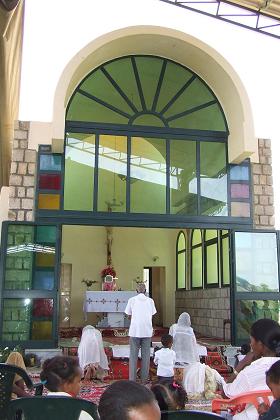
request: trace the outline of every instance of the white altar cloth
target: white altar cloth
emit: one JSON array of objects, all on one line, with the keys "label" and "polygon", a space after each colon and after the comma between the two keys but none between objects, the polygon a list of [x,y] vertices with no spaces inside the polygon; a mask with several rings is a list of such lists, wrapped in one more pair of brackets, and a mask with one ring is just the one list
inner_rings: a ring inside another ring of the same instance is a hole
[{"label": "white altar cloth", "polygon": [[[129,358],[130,354],[130,346],[128,345],[113,345],[112,350],[114,359],[115,358]],[[150,357],[153,357],[154,353],[154,349],[152,346],[150,349]],[[138,357],[142,358],[141,357],[141,350],[140,348],[138,355]]]},{"label": "white altar cloth", "polygon": [[84,312],[116,312],[123,313],[127,304],[129,298],[134,296],[138,293],[134,291],[86,291],[84,305]]}]

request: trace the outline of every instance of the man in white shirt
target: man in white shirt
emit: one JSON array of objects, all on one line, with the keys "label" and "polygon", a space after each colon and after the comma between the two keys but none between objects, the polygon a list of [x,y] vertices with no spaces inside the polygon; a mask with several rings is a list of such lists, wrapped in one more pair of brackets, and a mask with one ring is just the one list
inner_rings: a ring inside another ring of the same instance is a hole
[{"label": "man in white shirt", "polygon": [[138,354],[140,347],[141,349],[141,378],[142,382],[146,382],[148,380],[150,359],[150,350],[151,338],[153,333],[152,320],[152,316],[157,313],[153,299],[146,296],[145,297],[146,289],[144,282],[137,285],[137,291],[138,295],[129,299],[125,311],[125,313],[131,317],[131,322],[129,330],[130,355],[129,362],[129,379],[135,381],[136,377]]}]

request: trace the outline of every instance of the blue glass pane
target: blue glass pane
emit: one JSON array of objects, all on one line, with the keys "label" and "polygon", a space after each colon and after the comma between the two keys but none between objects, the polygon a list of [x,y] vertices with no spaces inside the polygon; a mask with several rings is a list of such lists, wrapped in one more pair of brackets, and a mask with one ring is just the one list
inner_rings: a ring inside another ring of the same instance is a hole
[{"label": "blue glass pane", "polygon": [[36,236],[36,241],[42,243],[55,243],[56,241],[56,227],[54,226],[39,226],[37,227]]},{"label": "blue glass pane", "polygon": [[54,272],[52,271],[39,271],[35,272],[33,289],[48,290],[52,290],[54,286]]},{"label": "blue glass pane", "polygon": [[40,158],[40,170],[44,170],[61,171],[61,156],[59,155],[53,155],[49,154],[47,155],[41,155]]},{"label": "blue glass pane", "polygon": [[246,181],[249,180],[249,170],[248,166],[243,166],[235,165],[230,167],[230,179],[233,180],[242,180]]}]

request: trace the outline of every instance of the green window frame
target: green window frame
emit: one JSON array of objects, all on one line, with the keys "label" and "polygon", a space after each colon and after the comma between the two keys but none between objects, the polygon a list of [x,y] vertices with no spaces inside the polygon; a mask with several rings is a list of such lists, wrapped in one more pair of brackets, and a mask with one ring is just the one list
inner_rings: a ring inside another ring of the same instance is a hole
[{"label": "green window frame", "polygon": [[176,289],[178,290],[182,290],[186,289],[186,281],[187,263],[187,259],[186,238],[184,231],[180,231],[177,237],[176,246]]},{"label": "green window frame", "polygon": [[231,276],[230,255],[230,238],[229,231],[227,230],[222,230],[219,232],[220,248],[220,270],[221,286],[224,287],[229,287],[231,282]]},{"label": "green window frame", "polygon": [[218,230],[210,230],[208,229],[204,231],[204,268],[205,272],[204,274],[205,284],[205,288],[215,287],[219,286],[219,277],[220,273],[219,264],[219,257],[218,234]]}]

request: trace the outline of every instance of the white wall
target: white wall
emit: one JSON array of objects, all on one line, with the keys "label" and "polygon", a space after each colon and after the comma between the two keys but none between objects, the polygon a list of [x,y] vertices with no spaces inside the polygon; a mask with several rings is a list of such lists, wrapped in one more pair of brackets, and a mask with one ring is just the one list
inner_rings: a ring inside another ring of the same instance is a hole
[{"label": "white wall", "polygon": [[[114,268],[116,269],[118,278],[117,285],[124,290],[135,290],[135,284],[133,280],[138,276],[143,279],[143,266],[164,266],[166,274],[166,289],[164,293],[164,310],[163,319],[164,325],[168,326],[174,321],[175,313],[175,300],[176,274],[175,255],[178,230],[174,229],[121,228],[113,227],[113,234],[112,255]],[[84,295],[86,288],[81,282],[83,278],[99,281],[99,284],[93,285],[92,290],[101,290],[101,283],[100,272],[106,265],[106,231],[104,227],[64,226],[62,236],[62,263],[72,263],[71,321],[71,326],[80,326],[84,324],[82,308]],[[87,322],[95,322],[95,318],[91,313]],[[152,261],[154,256],[159,256],[156,262]],[[77,245],[77,238],[80,239]]]}]

